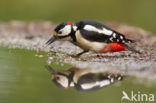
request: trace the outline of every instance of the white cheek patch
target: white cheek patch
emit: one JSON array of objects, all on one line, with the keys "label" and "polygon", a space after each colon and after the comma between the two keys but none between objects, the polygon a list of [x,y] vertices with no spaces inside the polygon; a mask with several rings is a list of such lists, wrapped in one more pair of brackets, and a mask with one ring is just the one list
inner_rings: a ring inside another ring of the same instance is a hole
[{"label": "white cheek patch", "polygon": [[83,84],[80,86],[84,89],[90,89],[96,86],[103,87],[109,85],[110,85],[110,81],[108,80],[104,80],[102,81],[98,81],[94,83],[89,83]]},{"label": "white cheek patch", "polygon": [[71,25],[67,25],[59,31],[63,32],[59,35],[64,36],[70,34],[71,30]]},{"label": "white cheek patch", "polygon": [[68,79],[67,78],[63,76],[59,76],[60,78],[58,81],[58,83],[62,85],[63,87],[67,87],[68,85]]},{"label": "white cheek patch", "polygon": [[101,29],[99,29],[91,25],[85,25],[84,29],[88,31],[92,31],[105,34],[106,35],[112,35],[113,31],[109,30],[105,28]]}]

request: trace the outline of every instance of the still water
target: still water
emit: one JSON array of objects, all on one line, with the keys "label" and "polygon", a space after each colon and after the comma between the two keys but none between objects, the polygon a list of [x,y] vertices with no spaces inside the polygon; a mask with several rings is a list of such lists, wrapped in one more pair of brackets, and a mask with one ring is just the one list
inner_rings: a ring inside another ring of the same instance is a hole
[{"label": "still water", "polygon": [[[124,80],[118,81],[118,82],[106,87],[93,92],[81,92],[72,87],[66,90],[67,89],[60,88],[51,81],[51,75],[45,67],[46,63],[47,57],[44,57],[40,58],[36,56],[35,57],[36,51],[32,51],[17,49],[11,49],[0,47],[0,103],[62,103],[60,102],[67,103],[88,103],[86,102],[95,103],[95,102],[102,103],[120,103],[121,101],[122,95],[123,97],[122,91],[125,91],[129,96],[132,90],[133,91],[134,91],[137,95],[139,90],[141,92],[139,93],[144,93],[148,94],[153,93],[156,97],[156,89],[155,84],[149,85],[146,81],[141,83],[138,83],[138,79],[133,77],[126,77],[122,79]],[[54,62],[52,62],[51,67],[55,70],[62,71],[66,71],[72,67],[70,65],[66,65],[62,66]],[[128,99],[121,102],[125,103],[129,103]]]}]

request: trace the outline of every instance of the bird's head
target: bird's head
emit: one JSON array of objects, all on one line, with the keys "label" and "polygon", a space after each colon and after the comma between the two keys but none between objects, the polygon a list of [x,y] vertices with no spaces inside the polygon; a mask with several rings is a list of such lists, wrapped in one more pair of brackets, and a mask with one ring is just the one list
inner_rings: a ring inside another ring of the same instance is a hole
[{"label": "bird's head", "polygon": [[69,80],[65,75],[59,74],[53,74],[51,78],[53,82],[54,83],[56,83],[54,84],[61,88],[68,89],[69,87]]},{"label": "bird's head", "polygon": [[61,88],[68,89],[69,87],[69,82],[70,82],[67,74],[63,72],[57,71],[50,67],[51,66],[46,66],[46,68],[51,74],[51,79],[54,84]]},{"label": "bird's head", "polygon": [[45,43],[48,44],[48,45],[56,41],[57,40],[70,40],[71,38],[71,33],[72,35],[74,28],[73,30],[73,26],[72,23],[62,23],[58,25],[54,30],[53,36]]}]

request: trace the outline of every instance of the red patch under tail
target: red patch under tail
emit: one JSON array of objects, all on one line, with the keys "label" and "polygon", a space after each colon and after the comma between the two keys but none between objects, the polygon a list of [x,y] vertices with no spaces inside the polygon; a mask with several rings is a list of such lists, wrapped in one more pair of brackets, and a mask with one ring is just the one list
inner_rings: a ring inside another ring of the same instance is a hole
[{"label": "red patch under tail", "polygon": [[106,45],[104,49],[99,52],[101,53],[114,52],[124,51],[127,50],[123,44],[115,43],[111,43],[107,45]]}]

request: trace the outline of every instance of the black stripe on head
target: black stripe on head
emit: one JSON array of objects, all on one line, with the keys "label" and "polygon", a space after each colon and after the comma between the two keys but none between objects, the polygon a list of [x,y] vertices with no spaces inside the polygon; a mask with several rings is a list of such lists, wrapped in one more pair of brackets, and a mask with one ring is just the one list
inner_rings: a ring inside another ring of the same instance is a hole
[{"label": "black stripe on head", "polygon": [[60,84],[58,83],[56,79],[52,80],[53,83],[60,88],[65,88]]},{"label": "black stripe on head", "polygon": [[[58,82],[57,78],[58,80],[57,76],[56,78],[52,79],[52,82],[57,86],[60,88],[65,88]],[[61,76],[65,76],[68,80],[68,87],[69,85],[69,76],[63,73],[59,72],[57,72],[57,75]]]},{"label": "black stripe on head", "polygon": [[71,35],[67,35],[63,36],[56,36],[60,39],[62,39],[70,36]]},{"label": "black stripe on head", "polygon": [[69,76],[63,73],[59,72],[56,74],[61,75],[62,75],[68,78],[69,78]]},{"label": "black stripe on head", "polygon": [[62,23],[58,25],[54,30],[56,32],[57,32],[63,28],[68,24],[66,23]]},{"label": "black stripe on head", "polygon": [[62,75],[66,77],[67,79],[68,77],[68,87],[73,80],[73,77],[75,73],[75,72],[72,71],[69,75],[67,75],[63,73],[59,72],[58,75]]}]

